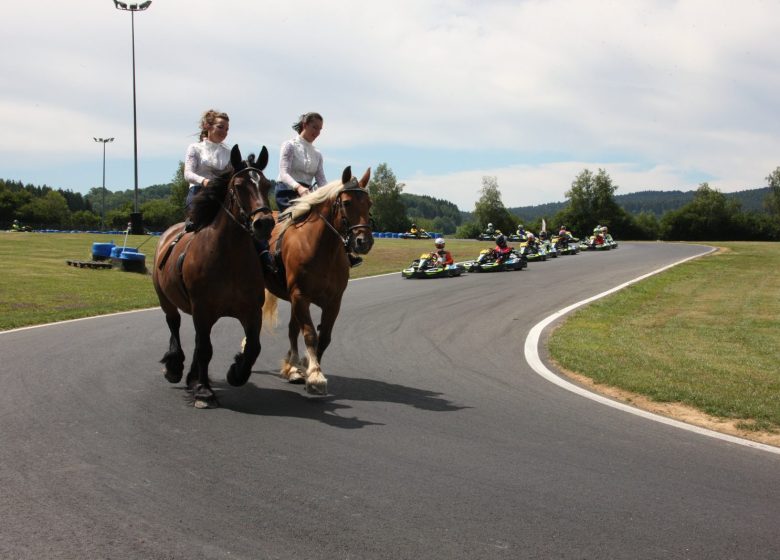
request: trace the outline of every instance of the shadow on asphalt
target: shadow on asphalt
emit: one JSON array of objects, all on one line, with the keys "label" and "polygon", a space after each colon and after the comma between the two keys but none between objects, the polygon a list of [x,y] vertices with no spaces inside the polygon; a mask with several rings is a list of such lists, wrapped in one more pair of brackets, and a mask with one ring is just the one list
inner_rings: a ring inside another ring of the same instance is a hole
[{"label": "shadow on asphalt", "polygon": [[313,396],[306,393],[303,385],[290,384],[280,379],[278,372],[255,370],[247,386],[233,387],[222,381],[212,381],[212,387],[217,395],[221,408],[241,413],[269,416],[296,417],[320,421],[336,427],[351,429],[380,424],[343,416],[343,412],[352,408],[346,401],[383,402],[401,404],[428,411],[439,412],[456,412],[470,407],[456,405],[436,392],[369,379],[344,377],[333,375],[328,376],[329,395]]}]

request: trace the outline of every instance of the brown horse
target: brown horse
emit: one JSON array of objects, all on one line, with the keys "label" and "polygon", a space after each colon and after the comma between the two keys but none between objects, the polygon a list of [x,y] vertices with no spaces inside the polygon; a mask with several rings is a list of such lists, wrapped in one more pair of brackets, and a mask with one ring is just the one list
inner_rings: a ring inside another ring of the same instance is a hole
[{"label": "brown horse", "polygon": [[[293,206],[279,216],[279,222],[274,229],[270,243],[271,249],[281,250],[279,261],[282,265],[277,275],[266,272],[266,301],[262,311],[266,319],[276,321],[277,297],[291,302],[291,316],[288,329],[290,348],[282,364],[281,375],[291,382],[304,382],[309,393],[327,394],[327,380],[321,370],[320,361],[331,340],[332,329],[339,313],[342,297],[348,283],[350,267],[346,249],[362,255],[368,253],[374,244],[369,210],[372,204],[366,187],[370,176],[369,168],[359,181],[353,177],[349,166],[342,174],[342,178],[296,200]],[[298,353],[298,335],[302,329],[306,349],[307,365],[304,375]],[[311,303],[321,308],[321,322],[315,331],[310,311]]]},{"label": "brown horse", "polygon": [[207,408],[219,405],[210,385],[208,368],[213,352],[210,335],[213,326],[220,317],[234,317],[242,323],[247,341],[244,350],[237,354],[227,374],[227,381],[234,386],[241,386],[248,380],[252,367],[260,352],[261,309],[264,301],[263,272],[255,242],[267,240],[275,222],[269,206],[268,192],[272,185],[262,173],[268,161],[268,150],[263,147],[256,163],[251,154],[246,162],[242,160],[238,145],[231,150],[231,171],[215,179],[193,199],[189,214],[197,230],[185,233],[183,224],[174,225],[163,234],[159,241],[154,261],[153,282],[171,334],[169,348],[162,360],[165,377],[171,383],[178,383],[183,376],[184,359],[179,332],[181,321],[180,310],[192,316],[195,332],[195,346],[191,366],[186,379],[187,389],[192,391],[196,408]]}]

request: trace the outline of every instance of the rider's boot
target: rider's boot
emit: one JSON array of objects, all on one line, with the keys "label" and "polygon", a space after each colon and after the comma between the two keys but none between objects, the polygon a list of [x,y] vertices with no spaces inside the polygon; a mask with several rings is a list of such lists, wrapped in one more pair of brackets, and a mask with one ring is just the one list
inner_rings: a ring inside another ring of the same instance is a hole
[{"label": "rider's boot", "polygon": [[266,249],[261,251],[260,256],[261,262],[265,271],[273,275],[277,274],[278,270],[274,261],[274,257],[268,249]]}]

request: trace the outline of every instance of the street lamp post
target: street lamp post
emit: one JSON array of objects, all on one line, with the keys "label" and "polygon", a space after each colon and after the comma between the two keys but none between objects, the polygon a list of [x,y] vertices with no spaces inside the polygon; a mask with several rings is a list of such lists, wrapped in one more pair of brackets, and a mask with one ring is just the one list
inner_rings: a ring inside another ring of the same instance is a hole
[{"label": "street lamp post", "polygon": [[135,63],[134,32],[134,12],[147,10],[153,1],[149,0],[139,4],[130,4],[117,0],[113,0],[116,9],[131,12],[131,34],[132,58],[133,109],[134,141],[134,212],[131,216],[131,233],[136,234],[144,234],[142,216],[139,211],[138,200],[138,158],[137,135],[136,98]]},{"label": "street lamp post", "polygon": [[102,185],[102,193],[101,216],[101,232],[105,229],[105,174],[106,150],[106,143],[111,142],[115,139],[113,137],[109,138],[99,138],[93,137],[95,142],[99,142],[103,144],[103,159],[102,174],[103,178]]}]

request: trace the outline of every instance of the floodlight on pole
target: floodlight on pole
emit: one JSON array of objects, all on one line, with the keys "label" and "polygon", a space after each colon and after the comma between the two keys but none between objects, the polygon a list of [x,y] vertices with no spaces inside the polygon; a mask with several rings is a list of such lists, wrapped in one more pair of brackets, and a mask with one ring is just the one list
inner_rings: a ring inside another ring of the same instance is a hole
[{"label": "floodlight on pole", "polygon": [[150,7],[152,0],[147,0],[139,4],[130,4],[117,0],[113,0],[116,9],[131,12],[131,34],[132,58],[133,109],[134,143],[134,212],[131,216],[132,233],[137,234],[143,234],[143,228],[142,217],[139,211],[138,198],[138,154],[137,131],[136,92],[135,65],[134,28],[134,13],[138,11],[144,11]]},{"label": "floodlight on pole", "polygon": [[101,231],[105,230],[105,190],[106,192],[105,183],[106,155],[106,143],[113,142],[114,138],[113,137],[107,138],[99,138],[93,137],[94,141],[97,142],[102,143],[103,147],[103,154],[102,177],[102,192],[101,215]]}]

